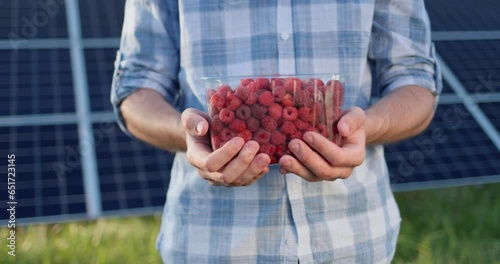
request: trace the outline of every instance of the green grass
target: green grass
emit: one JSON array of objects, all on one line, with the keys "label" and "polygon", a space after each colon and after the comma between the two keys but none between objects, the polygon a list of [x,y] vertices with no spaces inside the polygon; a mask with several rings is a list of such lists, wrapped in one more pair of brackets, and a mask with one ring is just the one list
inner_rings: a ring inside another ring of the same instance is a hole
[{"label": "green grass", "polygon": [[[400,193],[396,194],[403,220],[394,263],[500,263],[500,184],[490,184],[488,185]],[[161,263],[155,248],[155,241],[160,225],[160,218],[156,216],[145,217],[116,219],[103,219],[95,221],[47,225],[35,225],[18,229],[17,244],[17,263],[118,263]],[[16,263],[13,259],[6,254],[4,246],[0,258],[0,263]],[[7,228],[1,228],[0,237],[7,237]]]}]

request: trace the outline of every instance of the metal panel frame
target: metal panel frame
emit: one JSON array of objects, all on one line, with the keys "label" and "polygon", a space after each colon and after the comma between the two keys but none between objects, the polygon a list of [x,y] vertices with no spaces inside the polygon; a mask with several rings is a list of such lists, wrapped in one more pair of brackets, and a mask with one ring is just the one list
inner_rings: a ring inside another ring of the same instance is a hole
[{"label": "metal panel frame", "polygon": [[66,9],[70,48],[72,71],[75,98],[80,150],[81,156],[83,178],[87,212],[89,218],[96,218],[102,215],[102,204],[98,174],[93,131],[91,119],[86,67],[84,53],[81,38],[81,23],[79,11],[78,0],[67,0],[65,5]]}]

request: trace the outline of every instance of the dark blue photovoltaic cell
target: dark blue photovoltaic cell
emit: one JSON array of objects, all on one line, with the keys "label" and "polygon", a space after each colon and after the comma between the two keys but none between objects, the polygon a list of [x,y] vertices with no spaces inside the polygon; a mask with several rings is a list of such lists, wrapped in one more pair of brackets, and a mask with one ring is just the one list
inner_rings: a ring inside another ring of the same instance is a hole
[{"label": "dark blue photovoltaic cell", "polygon": [[500,131],[500,102],[494,102],[490,103],[482,103],[478,105],[488,118],[495,127],[497,131]]},{"label": "dark blue photovoltaic cell", "polygon": [[102,198],[102,205],[104,211],[157,206],[163,206],[169,181],[169,177],[173,156],[170,154],[144,144],[125,135],[114,122],[94,124],[94,134],[96,141],[96,151],[98,163],[100,185]]},{"label": "dark blue photovoltaic cell", "polygon": [[82,29],[82,36],[85,37],[99,38],[120,37],[124,14],[125,0],[86,0],[84,1],[79,1]]},{"label": "dark blue photovoltaic cell", "polygon": [[38,50],[20,50],[16,51],[8,50],[0,50],[0,116],[38,114],[69,112],[75,112],[71,67],[69,50],[61,49],[43,49]]},{"label": "dark blue photovoltaic cell", "polygon": [[386,157],[389,167],[392,184],[415,182],[433,181],[495,175],[500,175],[500,153],[470,114],[460,103],[455,105],[439,105],[434,120],[426,132],[415,138],[386,146]]},{"label": "dark blue photovoltaic cell", "polygon": [[441,41],[435,43],[438,52],[446,63],[451,69],[469,93],[479,93],[500,92],[500,40],[486,40],[482,41]]},{"label": "dark blue photovoltaic cell", "polygon": [[500,1],[496,0],[457,1],[455,0],[425,0],[425,4],[428,11],[433,31],[450,31],[473,30],[500,30],[500,24]]},{"label": "dark blue photovoltaic cell", "polygon": [[38,1],[16,0],[2,0],[0,3],[0,39],[8,39],[17,43],[22,47],[22,40],[26,40],[40,38],[61,38],[68,37],[65,10],[65,6],[60,4],[61,0],[44,0]]},{"label": "dark blue photovoltaic cell", "polygon": [[[2,158],[0,165],[0,171],[7,172],[7,162],[6,158],[8,154],[15,154],[16,174],[16,192],[17,204],[16,217],[20,218],[86,213],[80,158],[78,151],[78,144],[77,127],[73,125],[60,125],[58,126],[46,126],[4,127],[0,128],[0,154]],[[0,179],[1,191],[6,194],[6,175]],[[6,219],[5,203],[0,203],[1,220]]]},{"label": "dark blue photovoltaic cell", "polygon": [[114,67],[114,62],[116,55],[117,48],[112,48],[110,49],[89,49],[85,50],[85,54],[87,70],[87,75],[89,87],[89,92],[91,108],[92,111],[106,111],[104,110],[112,111],[112,106],[110,102],[110,93],[112,78]]}]

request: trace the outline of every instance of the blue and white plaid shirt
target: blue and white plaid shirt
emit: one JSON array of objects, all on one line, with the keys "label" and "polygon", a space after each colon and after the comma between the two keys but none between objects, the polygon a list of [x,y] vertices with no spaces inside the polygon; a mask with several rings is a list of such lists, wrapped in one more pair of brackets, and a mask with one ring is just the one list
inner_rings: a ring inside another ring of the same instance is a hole
[{"label": "blue and white plaid shirt", "polygon": [[[120,102],[139,87],[154,89],[181,111],[188,107],[206,109],[204,86],[200,78],[204,76],[236,76],[270,74],[349,73],[345,89],[360,88],[356,103],[363,108],[368,107],[372,94],[372,86],[383,95],[404,85],[419,85],[439,94],[441,87],[430,38],[430,26],[422,0],[305,1],[279,0],[270,1],[258,0],[249,1],[197,0],[176,1],[158,0],[128,0],[112,89],[112,100],[122,128],[126,131],[119,108]],[[177,153],[174,163],[157,247],[165,263],[298,263],[332,263],[388,263],[393,258],[400,222],[400,214],[391,190],[382,146],[367,147],[366,159],[347,180],[312,183],[292,174],[280,175],[277,167],[273,166],[268,174],[251,186],[236,188],[212,187],[198,175],[197,170],[188,163],[185,153]]]}]

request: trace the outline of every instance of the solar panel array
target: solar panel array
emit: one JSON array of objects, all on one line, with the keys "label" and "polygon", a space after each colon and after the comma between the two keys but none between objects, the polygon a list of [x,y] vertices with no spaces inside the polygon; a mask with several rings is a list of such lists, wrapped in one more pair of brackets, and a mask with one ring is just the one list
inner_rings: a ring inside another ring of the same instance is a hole
[{"label": "solar panel array", "polygon": [[[168,186],[172,155],[132,139],[123,134],[116,125],[109,100],[111,77],[123,19],[124,0],[91,0],[74,2],[50,1],[56,5],[44,6],[35,1],[8,0],[0,2],[0,142],[1,158],[12,152],[16,155],[17,216],[21,223],[61,221],[107,215],[145,214],[161,210]],[[437,41],[435,45],[443,64],[444,89],[435,119],[425,133],[415,138],[386,146],[386,156],[394,190],[405,190],[500,181],[499,103],[500,99],[500,39],[490,37],[500,35],[500,1],[482,0],[457,4],[454,0],[428,1],[426,3]],[[86,74],[91,126],[94,143],[85,145],[85,133],[81,133],[75,98],[74,79],[70,37],[66,12],[70,6],[79,8],[81,33]],[[99,192],[97,215],[91,215],[88,208],[91,201],[86,181],[89,176],[84,167],[89,151],[94,152]],[[2,197],[0,221],[7,219],[5,197]],[[442,35],[451,34],[461,40],[438,40]],[[1,177],[0,184],[2,193],[6,193],[6,177]],[[0,162],[0,171],[6,171],[6,158]]]}]

